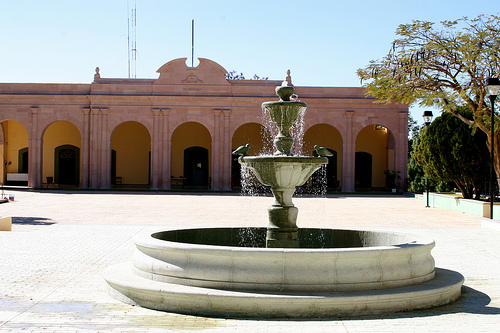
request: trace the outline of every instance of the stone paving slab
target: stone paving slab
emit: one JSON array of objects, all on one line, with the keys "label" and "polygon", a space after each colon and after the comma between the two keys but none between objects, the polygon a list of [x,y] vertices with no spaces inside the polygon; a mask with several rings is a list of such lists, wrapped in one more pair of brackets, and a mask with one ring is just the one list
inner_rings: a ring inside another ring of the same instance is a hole
[{"label": "stone paving slab", "polygon": [[0,216],[13,216],[12,232],[0,232],[0,332],[161,332],[170,331],[193,332],[385,332],[495,332],[500,326],[500,231],[481,228],[481,218],[460,213],[426,208],[420,200],[401,196],[349,196],[337,195],[324,198],[298,197],[293,200],[299,210],[298,224],[302,226],[333,227],[390,230],[431,237],[437,241],[433,253],[437,267],[459,271],[465,278],[462,298],[454,303],[433,309],[389,315],[310,321],[250,320],[231,320],[190,316],[159,312],[121,303],[108,296],[105,290],[106,284],[101,275],[103,270],[113,264],[129,261],[134,248],[132,237],[139,233],[156,231],[164,228],[198,226],[263,226],[267,225],[266,208],[274,201],[269,197],[245,197],[230,194],[214,195],[157,193],[57,192],[14,191],[15,201],[0,205]]}]

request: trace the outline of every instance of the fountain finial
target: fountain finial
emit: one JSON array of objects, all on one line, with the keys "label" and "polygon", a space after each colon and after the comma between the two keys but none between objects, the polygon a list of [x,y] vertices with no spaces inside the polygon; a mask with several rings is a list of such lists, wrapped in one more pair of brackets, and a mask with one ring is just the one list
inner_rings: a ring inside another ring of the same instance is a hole
[{"label": "fountain finial", "polygon": [[290,97],[294,94],[294,89],[293,85],[291,81],[290,70],[288,69],[286,73],[287,73],[287,75],[281,86],[276,87],[275,91],[278,96],[279,96],[281,101],[290,101]]},{"label": "fountain finial", "polygon": [[293,86],[290,74],[291,72],[289,68],[286,72],[287,76],[286,75],[285,81],[283,81],[282,85]]}]

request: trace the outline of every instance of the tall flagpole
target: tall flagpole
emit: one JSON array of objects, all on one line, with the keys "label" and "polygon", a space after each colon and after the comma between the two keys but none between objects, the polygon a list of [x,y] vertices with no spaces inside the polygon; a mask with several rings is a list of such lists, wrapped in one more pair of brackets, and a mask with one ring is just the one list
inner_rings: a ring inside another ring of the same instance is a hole
[{"label": "tall flagpole", "polygon": [[194,18],[192,21],[192,66],[190,67],[194,67]]}]

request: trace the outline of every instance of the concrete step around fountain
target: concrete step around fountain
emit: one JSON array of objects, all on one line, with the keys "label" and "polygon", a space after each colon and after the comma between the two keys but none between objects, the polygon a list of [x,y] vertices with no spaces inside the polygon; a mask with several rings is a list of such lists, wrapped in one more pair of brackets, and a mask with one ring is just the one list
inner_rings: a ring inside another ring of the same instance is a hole
[{"label": "concrete step around fountain", "polygon": [[103,274],[108,284],[108,291],[116,299],[126,303],[163,311],[212,317],[241,318],[325,318],[362,315],[423,309],[447,304],[459,298],[464,279],[461,274],[450,270],[436,268],[435,278],[429,281],[409,286],[372,290],[341,292],[261,292],[238,290],[226,290],[173,284],[150,280],[133,274],[131,263],[122,263],[108,268]]}]

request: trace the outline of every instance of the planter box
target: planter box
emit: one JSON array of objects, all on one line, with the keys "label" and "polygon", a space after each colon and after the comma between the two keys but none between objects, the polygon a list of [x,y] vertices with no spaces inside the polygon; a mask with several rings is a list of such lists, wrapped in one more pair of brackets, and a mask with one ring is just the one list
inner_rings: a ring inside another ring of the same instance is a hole
[{"label": "planter box", "polygon": [[12,218],[10,217],[0,217],[0,231],[11,231],[12,229]]},{"label": "planter box", "polygon": [[[429,206],[431,207],[452,210],[461,212],[486,218],[490,218],[490,203],[483,201],[468,199],[464,199],[453,195],[440,193],[429,193]],[[500,219],[500,203],[494,203],[494,210],[493,214],[495,219]],[[422,197],[424,204],[427,204],[427,194],[425,193],[416,197]]]}]

